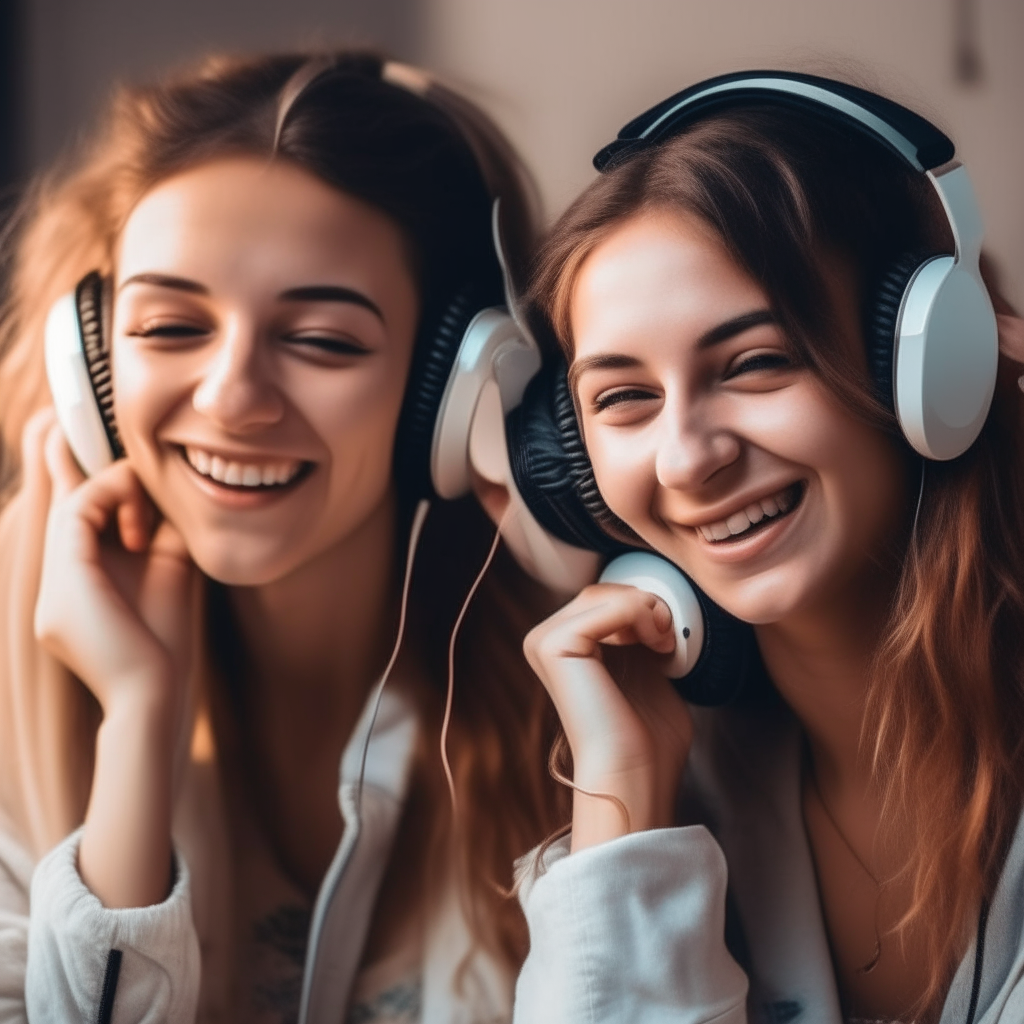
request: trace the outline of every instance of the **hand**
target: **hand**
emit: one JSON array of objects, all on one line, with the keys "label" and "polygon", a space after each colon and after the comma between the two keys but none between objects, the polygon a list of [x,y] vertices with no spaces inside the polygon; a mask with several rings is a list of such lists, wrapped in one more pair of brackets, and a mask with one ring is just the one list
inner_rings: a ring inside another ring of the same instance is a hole
[{"label": "hand", "polygon": [[52,487],[35,624],[38,640],[84,682],[99,701],[105,717],[97,735],[94,775],[77,864],[83,880],[106,907],[142,907],[165,899],[171,879],[171,816],[174,760],[186,721],[186,684],[190,666],[192,607],[196,572],[178,532],[159,516],[128,463],[122,460],[88,480],[81,475],[50,410],[31,422],[25,434],[25,466],[37,466],[44,461]]},{"label": "hand", "polygon": [[1024,320],[1012,313],[997,313],[996,317],[997,321],[1000,353],[1016,363],[1024,365]]},{"label": "hand", "polygon": [[[55,420],[42,433],[42,452],[51,481],[51,499],[35,625],[38,640],[90,688],[107,716],[121,704],[157,703],[164,712],[180,712],[191,647],[191,600],[195,570],[179,534],[168,521],[157,523],[158,514],[128,463],[122,459],[88,480],[79,470]],[[25,453],[30,458],[39,458],[39,451]]]},{"label": "hand", "polygon": [[[672,825],[677,786],[689,751],[693,731],[688,710],[663,673],[664,658],[675,648],[670,613],[663,601],[631,586],[597,584],[586,587],[575,599],[529,633],[524,644],[527,659],[551,695],[573,754],[574,784],[573,851],[634,831]],[[606,652],[606,647],[634,649]],[[614,662],[614,678],[607,662]]]}]

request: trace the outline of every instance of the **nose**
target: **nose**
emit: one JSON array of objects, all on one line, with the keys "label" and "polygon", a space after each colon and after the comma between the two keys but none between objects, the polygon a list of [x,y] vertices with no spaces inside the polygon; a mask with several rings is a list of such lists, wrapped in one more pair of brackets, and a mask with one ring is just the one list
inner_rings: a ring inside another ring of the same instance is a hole
[{"label": "nose", "polygon": [[274,370],[265,347],[261,345],[256,326],[239,319],[224,323],[218,344],[212,347],[210,358],[203,370],[202,378],[193,392],[192,404],[195,409],[229,433],[242,434],[250,433],[277,423],[284,414],[284,400],[274,382]]},{"label": "nose", "polygon": [[655,459],[656,476],[661,487],[677,490],[695,490],[704,485],[722,469],[736,462],[742,452],[740,438],[717,418],[709,404],[671,401],[666,403],[661,418],[662,422]]}]

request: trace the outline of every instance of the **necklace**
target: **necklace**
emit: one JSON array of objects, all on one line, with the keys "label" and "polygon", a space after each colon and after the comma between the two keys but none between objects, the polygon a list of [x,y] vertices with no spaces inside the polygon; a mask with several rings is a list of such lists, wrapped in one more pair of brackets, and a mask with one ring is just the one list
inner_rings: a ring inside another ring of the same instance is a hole
[{"label": "necklace", "polygon": [[873,917],[873,925],[875,944],[873,954],[867,963],[857,969],[859,974],[869,974],[874,970],[880,960],[881,952],[881,945],[878,927],[878,906],[881,888],[881,884],[875,875],[868,867],[850,842],[834,817],[822,794],[812,765],[808,764],[807,773],[815,795],[830,824],[858,865],[874,884],[876,888],[876,892]]}]

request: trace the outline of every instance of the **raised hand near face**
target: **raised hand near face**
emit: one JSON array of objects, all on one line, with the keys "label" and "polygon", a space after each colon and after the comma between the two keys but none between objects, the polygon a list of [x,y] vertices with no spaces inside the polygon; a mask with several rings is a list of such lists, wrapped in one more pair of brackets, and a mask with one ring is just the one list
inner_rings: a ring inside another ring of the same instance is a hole
[{"label": "raised hand near face", "polygon": [[184,721],[192,639],[191,628],[196,571],[176,529],[157,514],[129,464],[122,459],[88,480],[80,473],[50,410],[36,416],[25,432],[24,465],[46,470],[50,478],[51,498],[35,624],[37,639],[93,692],[105,715],[97,740],[96,766],[79,859],[83,879],[106,906],[143,906],[161,901],[167,894],[170,876],[170,817],[173,764]]},{"label": "raised hand near face", "polygon": [[666,678],[662,662],[675,646],[669,609],[659,598],[630,586],[597,584],[585,588],[576,598],[528,634],[524,646],[527,659],[550,693],[566,734],[573,758],[574,809],[572,847],[574,851],[635,831],[671,825],[677,786],[689,751],[692,729],[689,712]]}]

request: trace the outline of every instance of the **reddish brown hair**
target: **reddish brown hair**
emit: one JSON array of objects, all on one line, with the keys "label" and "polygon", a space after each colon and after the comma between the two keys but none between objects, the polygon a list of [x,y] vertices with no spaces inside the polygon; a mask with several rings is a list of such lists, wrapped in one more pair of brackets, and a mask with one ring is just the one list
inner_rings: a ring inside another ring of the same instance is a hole
[{"label": "reddish brown hair", "polygon": [[[907,824],[914,840],[905,869],[912,883],[912,903],[899,928],[913,924],[924,932],[932,974],[920,1010],[925,1019],[935,1018],[980,902],[991,895],[1021,809],[1024,772],[1024,467],[1022,463],[1021,396],[1004,371],[991,414],[979,439],[967,453],[948,463],[928,463],[920,515],[910,549],[897,552],[899,579],[869,688],[863,738],[884,796],[883,822]],[[531,298],[538,317],[572,360],[571,299],[580,267],[598,243],[627,219],[658,209],[683,209],[711,225],[739,265],[762,285],[796,357],[822,379],[840,403],[878,429],[898,437],[896,418],[866,373],[865,361],[841,346],[822,266],[831,255],[853,268],[862,298],[869,296],[883,272],[900,254],[952,252],[948,227],[929,182],[885,150],[814,114],[762,106],[712,116],[656,148],[643,152],[598,178],[556,224],[540,256]],[[917,471],[907,487],[917,496]]]}]

